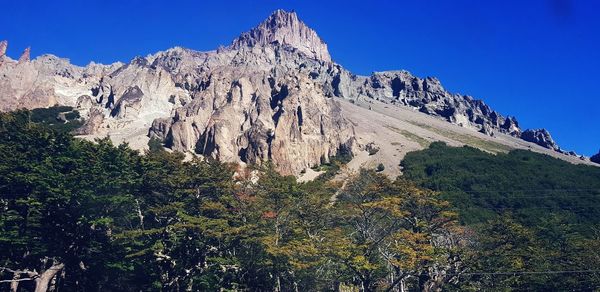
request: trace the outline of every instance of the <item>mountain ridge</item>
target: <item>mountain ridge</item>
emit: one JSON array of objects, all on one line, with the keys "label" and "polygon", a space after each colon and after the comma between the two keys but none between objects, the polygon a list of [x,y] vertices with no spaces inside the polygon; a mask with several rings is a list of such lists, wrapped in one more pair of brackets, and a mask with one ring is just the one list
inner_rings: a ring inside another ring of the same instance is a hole
[{"label": "mountain ridge", "polygon": [[[277,10],[256,27],[234,39],[230,46],[204,52],[178,47],[132,59],[129,63],[97,64],[93,62],[84,67],[72,65],[68,60],[49,55],[43,55],[33,60],[15,61],[3,55],[0,65],[0,109],[46,107],[56,104],[76,106],[88,121],[78,134],[92,138],[108,134],[118,142],[128,141],[136,148],[144,148],[149,137],[159,139],[172,149],[240,163],[260,163],[272,159],[280,171],[289,174],[296,174],[305,169],[319,164],[342,152],[359,153],[369,141],[360,142],[352,124],[339,105],[340,100],[371,103],[375,101],[413,109],[489,136],[506,135],[521,137],[522,132],[515,117],[505,117],[492,109],[482,101],[466,95],[454,94],[445,90],[438,79],[433,77],[419,78],[406,71],[375,72],[369,76],[358,76],[332,61],[325,43],[316,33],[299,19],[296,13]],[[533,130],[531,142],[554,151],[562,152],[545,130]],[[3,42],[4,52],[8,43]]]}]

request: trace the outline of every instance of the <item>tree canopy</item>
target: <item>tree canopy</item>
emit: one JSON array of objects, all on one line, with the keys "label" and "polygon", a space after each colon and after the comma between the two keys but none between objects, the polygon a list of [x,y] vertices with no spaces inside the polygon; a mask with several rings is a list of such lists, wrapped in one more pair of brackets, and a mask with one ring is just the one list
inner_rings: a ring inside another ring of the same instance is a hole
[{"label": "tree canopy", "polygon": [[600,266],[600,259],[597,247],[600,237],[600,167],[572,164],[552,157],[525,150],[514,150],[509,153],[493,155],[470,147],[450,147],[440,142],[431,144],[430,148],[423,151],[409,153],[402,162],[405,177],[426,188],[439,191],[441,198],[450,202],[463,224],[477,232],[477,249],[472,262],[472,270],[476,273],[466,278],[472,283],[477,282],[484,287],[507,287],[520,290],[550,290],[557,291],[573,289],[592,290],[600,285],[600,271],[593,269]]},{"label": "tree canopy", "polygon": [[50,118],[73,110],[52,108],[51,113],[24,111],[0,113],[0,290],[24,291],[89,290],[129,291],[373,291],[534,290],[590,290],[600,285],[599,273],[590,272],[600,265],[600,231],[598,227],[600,172],[598,168],[570,164],[545,156],[525,151],[491,155],[472,148],[454,148],[434,142],[429,149],[408,154],[403,164],[405,176],[392,180],[373,170],[362,170],[343,183],[334,176],[347,158],[339,157],[323,167],[327,174],[311,182],[298,183],[295,177],[279,175],[270,163],[246,168],[198,157],[189,160],[181,153],[166,151],[158,141],[151,141],[149,150],[141,154],[125,145],[114,145],[106,137],[92,142],[74,138],[65,126],[69,121]]},{"label": "tree canopy", "polygon": [[228,290],[279,291],[333,290],[353,287],[364,291],[408,289],[433,289],[454,278],[443,273],[454,273],[461,243],[455,241],[456,215],[438,195],[404,180],[393,181],[373,171],[363,171],[350,179],[346,187],[324,178],[308,183],[297,183],[295,177],[279,175],[269,163],[256,168],[239,169],[233,165],[197,158],[186,160],[184,154],[167,152],[157,144],[143,155],[125,145],[114,146],[107,138],[92,142],[74,138],[48,118],[37,120],[29,110],[0,114],[0,248],[0,256],[0,289],[27,290],[93,290],[138,291],[169,290],[219,291]]}]

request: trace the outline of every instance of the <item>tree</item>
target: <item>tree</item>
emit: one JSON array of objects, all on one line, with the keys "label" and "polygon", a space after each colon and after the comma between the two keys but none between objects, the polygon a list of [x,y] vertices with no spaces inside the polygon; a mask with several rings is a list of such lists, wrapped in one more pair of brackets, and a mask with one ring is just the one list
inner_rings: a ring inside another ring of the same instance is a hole
[{"label": "tree", "polygon": [[391,182],[387,178],[372,171],[363,170],[359,175],[348,183],[336,202],[336,224],[332,229],[324,248],[332,258],[336,259],[343,267],[345,272],[352,274],[358,279],[356,283],[362,291],[372,291],[379,289],[391,291],[406,285],[410,278],[418,279],[419,288],[426,291],[435,289],[446,279],[439,270],[451,270],[454,266],[455,256],[452,252],[456,245],[448,235],[455,226],[455,214],[448,211],[448,203],[438,200],[432,192],[420,189],[403,180]]},{"label": "tree", "polygon": [[[114,148],[107,139],[94,144],[86,141],[74,140],[68,134],[51,130],[42,125],[31,123],[28,111],[0,115],[0,156],[0,201],[4,210],[0,216],[0,248],[9,252],[2,255],[3,272],[13,272],[11,287],[16,288],[17,284],[30,285],[25,281],[34,281],[36,291],[46,291],[53,281],[75,281],[77,286],[97,286],[101,280],[96,271],[106,269],[111,256],[104,256],[104,252],[110,249],[110,235],[117,219],[126,220],[128,202],[135,187],[137,174],[132,167],[135,163],[137,154],[126,147]],[[54,279],[64,273],[72,278]]]},{"label": "tree", "polygon": [[[576,165],[548,156],[525,150],[518,150],[494,155],[469,147],[450,147],[442,143],[432,143],[429,149],[408,153],[402,163],[405,178],[416,182],[420,185],[440,192],[440,196],[452,203],[466,229],[474,231],[473,243],[469,258],[463,265],[469,274],[460,277],[463,286],[459,285],[457,289],[462,290],[470,287],[479,290],[498,290],[498,283],[510,289],[559,291],[566,290],[592,290],[599,282],[591,261],[593,253],[587,248],[597,235],[593,232],[600,222],[600,169],[589,165]],[[551,271],[575,271],[581,271],[576,273],[556,273]]]},{"label": "tree", "polygon": [[212,290],[218,287],[233,289],[238,288],[239,268],[235,255],[244,229],[238,208],[231,178],[233,174],[232,168],[214,161],[204,161],[197,159],[183,163],[183,156],[162,151],[148,154],[144,159],[143,192],[138,199],[139,223],[134,229],[127,230],[117,235],[118,241],[132,251],[126,257],[135,263],[133,269],[153,276],[144,286],[170,290]]}]

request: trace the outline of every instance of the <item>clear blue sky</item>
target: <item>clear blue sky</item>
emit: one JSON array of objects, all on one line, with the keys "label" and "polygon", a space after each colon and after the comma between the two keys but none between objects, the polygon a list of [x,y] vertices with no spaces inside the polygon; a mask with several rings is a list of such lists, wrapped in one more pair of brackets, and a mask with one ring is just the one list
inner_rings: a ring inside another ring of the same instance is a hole
[{"label": "clear blue sky", "polygon": [[70,58],[74,64],[84,65],[91,61],[106,63],[129,60],[136,55],[144,55],[178,45],[199,50],[209,50],[228,43],[240,33],[256,25],[277,8],[292,9],[327,42],[333,59],[357,74],[365,75],[374,71],[406,69],[419,76],[437,76],[447,89],[482,99],[503,114],[517,116],[523,128],[547,128],[562,147],[589,155],[596,153],[600,147],[600,16],[600,1],[571,0],[469,1],[462,0],[434,1],[274,1],[151,1],[147,0],[119,1],[16,1],[3,1],[0,13],[0,38],[9,40],[8,54],[15,59],[26,46],[32,46],[32,56],[48,53]]}]

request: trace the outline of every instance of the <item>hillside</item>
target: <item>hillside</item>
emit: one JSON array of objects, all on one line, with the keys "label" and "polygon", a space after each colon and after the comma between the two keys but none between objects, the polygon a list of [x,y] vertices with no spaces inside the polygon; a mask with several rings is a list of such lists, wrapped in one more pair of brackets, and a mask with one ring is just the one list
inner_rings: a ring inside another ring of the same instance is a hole
[{"label": "hillside", "polygon": [[[569,161],[589,163],[589,159],[561,149],[544,129],[529,130],[521,129],[516,118],[500,114],[482,101],[467,95],[448,92],[438,79],[431,77],[419,78],[406,71],[376,72],[369,76],[357,76],[333,60],[323,39],[293,12],[277,10],[261,23],[233,40],[229,46],[205,52],[179,47],[136,58],[127,63],[102,64],[92,63],[84,67],[73,65],[68,60],[51,55],[43,55],[32,60],[28,50],[16,61],[5,54],[8,43],[3,41],[0,57],[0,110],[29,109],[58,105],[74,107],[86,121],[78,134],[90,140],[108,136],[116,143],[127,142],[136,149],[146,149],[150,138],[158,139],[169,149],[243,165],[256,164],[272,161],[279,172],[296,175],[341,153],[351,153],[358,156],[371,144],[382,149],[380,156],[368,158],[368,164],[386,163],[386,173],[393,176],[399,173],[397,165],[406,150],[423,149],[423,139],[429,141],[441,140],[453,144],[465,144],[494,152],[517,148],[531,148]],[[348,105],[342,105],[347,100],[389,117],[374,115]],[[400,143],[406,147],[396,151]]]},{"label": "hillside", "polygon": [[169,153],[159,144],[142,154],[124,145],[114,146],[108,138],[91,142],[72,137],[61,124],[48,117],[68,107],[35,112],[19,111],[0,115],[0,203],[4,211],[0,213],[0,248],[9,252],[1,254],[0,289],[6,290],[11,285],[26,291],[37,289],[146,291],[175,290],[185,287],[194,290],[265,290],[270,291],[363,289],[369,291],[403,288],[422,291],[507,290],[589,290],[600,285],[597,273],[599,241],[600,172],[598,167],[577,165],[525,150],[491,154],[469,147],[449,147],[439,142],[431,143],[427,150],[408,153],[403,162],[405,176],[392,180],[372,170],[362,170],[340,182],[333,177],[345,159],[341,157],[325,169],[326,174],[311,182],[297,183],[295,177],[278,175],[272,165],[244,170],[214,160],[186,159],[182,153]]},{"label": "hillside", "polygon": [[[504,154],[493,155],[468,147],[449,147],[436,141],[427,150],[409,153],[403,161],[404,176],[423,187],[438,191],[443,199],[449,201],[459,214],[460,222],[479,232],[481,247],[488,259],[477,262],[477,269],[487,271],[564,271],[587,270],[600,264],[596,249],[600,234],[600,169],[596,167],[572,164],[547,156],[524,150],[517,150]],[[584,282],[598,283],[597,274],[583,272],[568,274],[523,274],[517,273],[494,278],[489,275],[473,275],[472,279],[500,286],[505,285],[517,290],[559,290],[572,289]]]},{"label": "hillside", "polygon": [[[396,292],[417,291],[600,291],[600,153],[589,158],[561,148],[546,129],[524,129],[516,117],[498,112],[480,98],[448,91],[436,77],[418,77],[405,70],[374,72],[367,76],[357,75],[335,61],[325,40],[293,11],[278,10],[225,45],[206,52],[177,46],[119,63],[78,66],[63,58],[48,54],[33,58],[29,47],[15,60],[7,55],[8,41],[0,41],[0,291],[276,291]],[[551,99],[538,101],[524,113],[537,114]],[[547,87],[534,82],[524,92],[508,91],[517,96]]]}]

